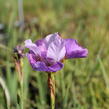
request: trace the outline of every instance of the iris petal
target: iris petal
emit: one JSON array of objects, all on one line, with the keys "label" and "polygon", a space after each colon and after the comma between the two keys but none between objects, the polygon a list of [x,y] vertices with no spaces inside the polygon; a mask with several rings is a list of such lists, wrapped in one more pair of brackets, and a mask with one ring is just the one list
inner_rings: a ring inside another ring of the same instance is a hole
[{"label": "iris petal", "polygon": [[44,40],[45,40],[47,47],[55,40],[57,39],[55,38],[60,39],[61,38],[58,33],[53,33],[55,34],[50,34],[46,36]]},{"label": "iris petal", "polygon": [[54,59],[55,61],[59,61],[64,58],[66,51],[64,41],[60,36],[60,38],[56,37],[54,41],[53,40],[51,44],[49,44],[47,52],[47,57]]},{"label": "iris petal", "polygon": [[35,43],[38,47],[40,49],[41,55],[42,57],[46,57],[47,52],[47,48],[45,40],[41,39],[42,40],[37,40]]},{"label": "iris petal", "polygon": [[30,48],[28,49],[37,55],[40,55],[41,53],[39,49],[36,44],[32,43],[33,42],[29,39],[24,42],[25,43],[25,47],[28,48]]},{"label": "iris petal", "polygon": [[66,57],[67,59],[72,58],[82,58],[87,56],[88,52],[88,50],[84,48],[83,48],[79,45],[78,44],[76,40],[72,39],[65,39],[64,42],[65,40],[66,53]]},{"label": "iris petal", "polygon": [[62,69],[64,65],[63,63],[59,62],[58,62],[53,65],[49,67],[49,71],[52,72],[56,72]]},{"label": "iris petal", "polygon": [[37,61],[36,57],[32,54],[28,53],[27,56],[30,63],[33,69],[33,70],[38,71],[48,71],[48,69],[45,63],[41,61]]},{"label": "iris petal", "polygon": [[36,61],[35,55],[28,53],[27,56],[30,63],[33,69],[33,70],[38,71],[42,71],[51,72],[55,72],[63,68],[63,64],[59,62],[57,62],[50,66],[47,66],[44,61]]}]

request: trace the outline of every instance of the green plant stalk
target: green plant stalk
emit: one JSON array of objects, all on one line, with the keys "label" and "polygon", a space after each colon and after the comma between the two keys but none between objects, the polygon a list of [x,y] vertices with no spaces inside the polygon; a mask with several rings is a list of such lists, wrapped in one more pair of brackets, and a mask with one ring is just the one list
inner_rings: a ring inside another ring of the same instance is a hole
[{"label": "green plant stalk", "polygon": [[24,85],[23,87],[24,83],[24,78],[22,70],[23,66],[23,62],[22,59],[19,59],[19,75],[20,89],[20,103],[21,109],[24,109]]},{"label": "green plant stalk", "polygon": [[23,97],[24,93],[23,86],[23,81],[21,81],[20,84],[20,103],[21,109],[25,108],[24,107],[24,101],[23,103],[24,99],[24,95]]},{"label": "green plant stalk", "polygon": [[48,72],[48,88],[49,86],[50,97],[51,109],[55,109],[55,77],[54,73],[50,72],[49,74]]}]

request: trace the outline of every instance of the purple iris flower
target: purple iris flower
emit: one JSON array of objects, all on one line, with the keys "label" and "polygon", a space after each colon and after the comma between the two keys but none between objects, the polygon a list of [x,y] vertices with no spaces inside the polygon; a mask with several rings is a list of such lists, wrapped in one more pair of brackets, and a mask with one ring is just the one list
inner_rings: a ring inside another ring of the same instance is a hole
[{"label": "purple iris flower", "polygon": [[59,34],[57,33],[53,33],[55,34],[51,34],[45,37],[44,39],[38,40],[34,43],[29,39],[25,41],[25,47],[28,48],[29,48],[29,52],[27,54],[28,59],[33,69],[33,70],[38,71],[55,72],[56,72],[62,69],[64,65],[62,61],[64,60],[62,59],[78,58],[82,58],[87,56],[88,52],[88,50],[79,46],[76,40],[72,39],[65,39],[61,38]]}]

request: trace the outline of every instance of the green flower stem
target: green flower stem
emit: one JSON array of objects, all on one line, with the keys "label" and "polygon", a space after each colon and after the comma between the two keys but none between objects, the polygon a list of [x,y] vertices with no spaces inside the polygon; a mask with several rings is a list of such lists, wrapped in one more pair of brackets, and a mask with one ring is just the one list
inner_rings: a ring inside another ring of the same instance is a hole
[{"label": "green flower stem", "polygon": [[55,77],[54,73],[50,72],[49,74],[48,72],[48,85],[50,93],[50,99],[51,105],[51,109],[55,109]]}]

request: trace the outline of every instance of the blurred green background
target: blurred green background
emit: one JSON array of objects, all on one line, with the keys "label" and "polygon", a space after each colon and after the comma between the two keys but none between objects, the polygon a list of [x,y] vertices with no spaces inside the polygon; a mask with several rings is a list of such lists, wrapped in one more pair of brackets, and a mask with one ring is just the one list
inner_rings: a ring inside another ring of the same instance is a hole
[{"label": "blurred green background", "polygon": [[[18,74],[15,69],[13,55],[13,48],[20,44],[24,44],[24,40],[30,38],[34,41],[41,38],[45,37],[49,33],[59,32],[63,38],[73,38],[77,39],[80,44],[89,50],[89,54],[87,58],[82,59],[78,59],[66,60],[64,68],[60,71],[56,73],[56,109],[109,109],[109,0],[23,0],[23,8],[21,4],[20,4],[22,0],[0,0],[0,85],[0,109],[7,109],[7,100],[5,92],[7,88],[9,93],[11,105],[11,109],[19,109],[19,91]],[[28,62],[27,58],[23,58],[24,88],[24,109],[49,109],[49,97],[47,83],[47,74],[42,72],[37,72],[33,71]],[[23,9],[23,17],[22,14],[22,7]]]}]

